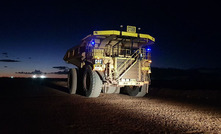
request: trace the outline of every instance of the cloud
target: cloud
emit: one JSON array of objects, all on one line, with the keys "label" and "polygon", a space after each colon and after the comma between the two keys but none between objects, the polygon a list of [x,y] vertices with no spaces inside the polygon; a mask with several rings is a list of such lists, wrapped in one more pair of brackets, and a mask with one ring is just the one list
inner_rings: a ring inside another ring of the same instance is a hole
[{"label": "cloud", "polygon": [[47,74],[39,70],[35,70],[31,72],[22,72],[24,71],[20,72],[15,72],[18,74]]},{"label": "cloud", "polygon": [[0,59],[0,62],[22,62],[18,60],[6,59]]},{"label": "cloud", "polygon": [[9,66],[4,66],[4,68],[7,68]]},{"label": "cloud", "polygon": [[7,52],[5,52],[1,54],[5,55],[9,55],[8,54]]},{"label": "cloud", "polygon": [[21,74],[34,74],[38,75],[43,74],[55,74],[59,75],[68,74],[68,70],[59,71],[55,72],[48,72],[50,73],[43,72],[39,70],[35,70],[31,72],[26,72],[22,71],[20,72],[16,72],[14,73]]},{"label": "cloud", "polygon": [[64,74],[68,74],[68,70],[63,70],[65,71],[60,71],[48,73],[51,74],[56,74],[60,75]]},{"label": "cloud", "polygon": [[43,74],[54,74],[61,75],[68,74],[69,70],[69,68],[65,66],[56,66],[52,68],[58,69],[61,71],[51,72],[43,72],[39,70],[35,70],[31,72],[26,72],[22,71],[20,72],[16,72],[14,73],[21,74],[36,74],[36,75],[40,74],[38,75]]},{"label": "cloud", "polygon": [[69,70],[69,68],[65,66],[56,66],[52,68],[54,68],[60,70]]},{"label": "cloud", "polygon": [[4,55],[7,59],[9,57],[7,52],[3,52],[2,55]]},{"label": "cloud", "polygon": [[52,74],[56,74],[60,75],[64,74],[68,74],[69,71],[69,67],[63,66],[54,66],[53,68],[60,70],[61,71],[53,72],[49,73]]}]

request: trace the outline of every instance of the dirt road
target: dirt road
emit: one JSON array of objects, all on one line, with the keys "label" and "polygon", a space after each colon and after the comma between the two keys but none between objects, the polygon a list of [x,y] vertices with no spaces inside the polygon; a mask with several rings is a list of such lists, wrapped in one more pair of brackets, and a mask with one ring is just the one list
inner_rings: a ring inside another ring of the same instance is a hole
[{"label": "dirt road", "polygon": [[97,98],[88,98],[78,95],[69,95],[66,91],[67,89],[63,86],[65,82],[57,82],[57,84],[49,84],[42,80],[29,80],[25,79],[13,80],[10,79],[6,80],[1,80],[0,87],[0,133],[3,134],[21,134],[45,133],[62,134],[85,133],[168,133],[221,133],[221,111],[219,107],[212,107],[191,103],[176,101],[172,99],[164,99],[159,97],[147,96],[143,98],[135,98],[124,95],[116,94],[102,94]]}]

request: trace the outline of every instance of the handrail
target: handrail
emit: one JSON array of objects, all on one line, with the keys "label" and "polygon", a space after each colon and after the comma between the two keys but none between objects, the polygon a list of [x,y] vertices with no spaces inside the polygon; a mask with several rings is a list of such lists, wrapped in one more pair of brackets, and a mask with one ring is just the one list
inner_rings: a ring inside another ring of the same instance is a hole
[{"label": "handrail", "polygon": [[[134,58],[139,54],[139,50],[140,49],[136,50],[132,56],[131,57],[131,58],[129,58],[122,64],[118,67],[119,72],[125,65],[125,63],[126,65],[129,60],[132,60],[133,57]],[[134,55],[137,54],[136,56]]]},{"label": "handrail", "polygon": [[117,79],[120,79],[122,76],[123,78],[123,76],[131,67],[137,63],[137,60],[136,60],[130,65],[132,66],[130,66],[125,70],[124,71],[124,72],[119,75]]}]

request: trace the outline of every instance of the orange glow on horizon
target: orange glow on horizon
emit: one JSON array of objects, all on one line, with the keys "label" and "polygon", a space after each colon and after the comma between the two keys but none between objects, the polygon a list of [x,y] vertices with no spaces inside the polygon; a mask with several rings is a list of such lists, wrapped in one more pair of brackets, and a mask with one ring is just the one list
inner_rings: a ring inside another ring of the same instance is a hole
[{"label": "orange glow on horizon", "polygon": [[[13,75],[13,78],[33,78],[31,77],[35,74],[0,74],[0,77],[4,77],[11,78]],[[63,74],[62,75],[54,74],[45,74],[46,78],[67,78],[67,75]]]}]

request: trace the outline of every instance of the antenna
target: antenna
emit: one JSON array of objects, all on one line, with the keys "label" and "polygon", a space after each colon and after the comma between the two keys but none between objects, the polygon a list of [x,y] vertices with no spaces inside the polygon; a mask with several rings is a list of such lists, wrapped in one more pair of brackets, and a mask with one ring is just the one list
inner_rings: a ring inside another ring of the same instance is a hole
[{"label": "antenna", "polygon": [[139,35],[141,28],[139,26],[137,33],[138,34],[138,38],[140,38],[140,33]]},{"label": "antenna", "polygon": [[122,32],[123,26],[123,25],[120,25],[120,29]]},{"label": "antenna", "polygon": [[120,25],[120,35],[122,35],[123,25]]},{"label": "antenna", "polygon": [[142,29],[139,27],[138,30],[139,31]]}]

